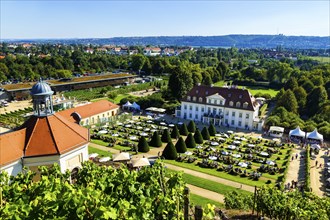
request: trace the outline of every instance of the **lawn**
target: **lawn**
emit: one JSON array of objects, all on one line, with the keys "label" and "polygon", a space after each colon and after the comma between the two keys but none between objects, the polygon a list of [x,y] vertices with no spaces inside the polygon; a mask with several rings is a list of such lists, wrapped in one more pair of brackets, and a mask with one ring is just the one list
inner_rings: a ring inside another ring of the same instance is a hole
[{"label": "lawn", "polygon": [[256,181],[246,178],[248,177],[243,178],[239,176],[235,176],[227,173],[225,172],[220,172],[215,169],[208,168],[204,168],[200,167],[195,164],[191,163],[193,164],[183,162],[179,162],[171,160],[165,160],[165,164],[166,163],[174,165],[188,169],[197,171],[203,173],[204,173],[221,178],[226,179],[247,185],[260,187],[266,184],[265,183],[264,181]]},{"label": "lawn", "polygon": [[270,89],[272,88],[267,88],[255,86],[245,86],[245,88],[249,90],[249,91],[252,95],[256,95],[257,93],[268,94],[272,97],[275,97],[276,95],[279,91],[280,90]]},{"label": "lawn", "polygon": [[118,94],[115,99],[109,99],[110,101],[116,104],[119,104],[121,99],[125,98],[129,96],[131,96],[127,93],[123,94]]},{"label": "lawn", "polygon": [[[243,194],[245,194],[247,195],[251,193],[244,190],[238,189],[234,187],[226,185],[216,182],[202,178],[194,176],[189,174],[183,173],[182,176],[184,181],[188,184],[189,184],[208,190],[224,195],[232,191],[237,191]],[[169,170],[167,171],[171,172],[175,172],[177,171]]]},{"label": "lawn", "polygon": [[316,60],[322,63],[330,63],[330,56],[326,57],[316,56],[308,56],[307,58],[314,60]]},{"label": "lawn", "polygon": [[109,152],[102,150],[89,146],[88,148],[88,152],[89,154],[94,153],[100,154],[98,155],[102,157],[105,156],[111,156],[111,152]]},{"label": "lawn", "polygon": [[213,200],[208,199],[204,197],[202,197],[198,195],[190,193],[190,204],[194,206],[195,205],[199,205],[203,207],[204,208],[206,208],[208,203],[209,204],[210,204],[215,206],[219,208],[224,208],[224,204],[217,202]]}]

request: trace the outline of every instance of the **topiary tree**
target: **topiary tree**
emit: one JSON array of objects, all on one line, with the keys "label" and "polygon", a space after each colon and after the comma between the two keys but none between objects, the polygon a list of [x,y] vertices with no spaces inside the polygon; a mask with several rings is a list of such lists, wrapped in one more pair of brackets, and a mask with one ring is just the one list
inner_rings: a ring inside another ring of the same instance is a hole
[{"label": "topiary tree", "polygon": [[185,141],[186,147],[189,148],[195,148],[196,146],[195,138],[193,137],[192,133],[189,133]]},{"label": "topiary tree", "polygon": [[188,125],[188,131],[192,133],[195,133],[196,129],[196,125],[195,125],[194,121],[191,120]]},{"label": "topiary tree", "polygon": [[162,135],[161,140],[162,142],[167,143],[170,141],[171,141],[171,137],[168,129],[165,129]]},{"label": "topiary tree", "polygon": [[175,126],[172,131],[171,134],[171,138],[178,139],[180,137],[180,133],[177,127],[178,126]]},{"label": "topiary tree", "polygon": [[150,149],[149,150],[149,145],[145,138],[142,136],[139,140],[138,146],[138,150],[139,152],[143,152],[145,153],[149,151]]},{"label": "topiary tree", "polygon": [[185,153],[187,150],[186,144],[183,139],[184,138],[180,137],[175,146],[175,147],[177,151],[177,153]]},{"label": "topiary tree", "polygon": [[195,134],[194,135],[195,142],[198,144],[203,144],[203,138],[201,134],[201,133],[197,127]]},{"label": "topiary tree", "polygon": [[185,123],[184,122],[180,128],[180,134],[186,136],[187,136],[189,132],[188,131],[187,127]]},{"label": "topiary tree", "polygon": [[214,125],[212,124],[210,124],[208,128],[209,134],[211,136],[215,136],[216,132],[216,129]]},{"label": "topiary tree", "polygon": [[153,134],[153,135],[150,142],[149,141],[149,145],[154,147],[158,147],[162,146],[162,142],[160,137],[157,131],[156,130]]},{"label": "topiary tree", "polygon": [[209,140],[210,139],[210,135],[207,128],[205,127],[204,127],[201,133],[204,140]]},{"label": "topiary tree", "polygon": [[177,158],[177,152],[175,147],[172,142],[173,141],[169,141],[164,150],[162,154],[162,155],[165,159],[174,160]]}]

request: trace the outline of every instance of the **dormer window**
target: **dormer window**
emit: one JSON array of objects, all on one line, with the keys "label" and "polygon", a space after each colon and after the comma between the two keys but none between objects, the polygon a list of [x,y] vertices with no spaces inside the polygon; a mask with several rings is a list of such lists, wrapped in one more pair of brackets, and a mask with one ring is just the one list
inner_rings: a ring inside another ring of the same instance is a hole
[{"label": "dormer window", "polygon": [[199,92],[199,90],[196,90],[196,94],[200,93]]},{"label": "dormer window", "polygon": [[207,92],[206,90],[205,95],[208,95],[208,91]]},{"label": "dormer window", "polygon": [[240,100],[242,97],[242,95],[239,95]]},{"label": "dormer window", "polygon": [[190,101],[191,99],[191,97],[189,96],[187,96],[187,101]]},{"label": "dormer window", "polygon": [[193,100],[195,103],[196,101],[196,97],[194,95]]},{"label": "dormer window", "polygon": [[236,102],[236,107],[239,108],[240,108],[241,104],[240,102]]},{"label": "dormer window", "polygon": [[243,108],[247,108],[248,107],[248,103],[246,102],[244,103],[243,104]]},{"label": "dormer window", "polygon": [[231,93],[230,94],[229,92],[228,97],[231,97]]},{"label": "dormer window", "polygon": [[229,104],[229,106],[233,106],[233,101],[230,101]]},{"label": "dormer window", "polygon": [[202,102],[203,100],[201,96],[199,99],[199,102]]}]

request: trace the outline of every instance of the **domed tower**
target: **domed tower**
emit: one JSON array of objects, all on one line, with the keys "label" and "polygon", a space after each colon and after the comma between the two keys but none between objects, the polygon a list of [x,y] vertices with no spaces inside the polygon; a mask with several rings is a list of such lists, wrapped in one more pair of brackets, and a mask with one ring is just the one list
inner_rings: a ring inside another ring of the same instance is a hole
[{"label": "domed tower", "polygon": [[46,116],[54,114],[53,107],[52,98],[53,92],[50,87],[47,83],[41,80],[39,80],[39,82],[34,85],[31,90],[30,94],[32,95],[33,101],[34,115],[37,116]]}]

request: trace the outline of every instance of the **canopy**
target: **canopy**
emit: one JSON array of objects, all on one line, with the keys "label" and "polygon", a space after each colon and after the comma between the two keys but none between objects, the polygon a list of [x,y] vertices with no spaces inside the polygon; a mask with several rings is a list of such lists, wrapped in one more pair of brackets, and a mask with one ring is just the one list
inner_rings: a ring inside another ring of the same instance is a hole
[{"label": "canopy", "polygon": [[320,150],[321,146],[320,148],[320,145],[316,144],[312,144],[311,147],[311,148],[315,150],[316,149]]},{"label": "canopy", "polygon": [[313,139],[323,141],[323,135],[318,133],[316,128],[313,132],[307,134],[307,138],[309,139]]},{"label": "canopy", "polygon": [[133,159],[131,160],[133,167],[139,167],[146,166],[150,166],[150,162],[149,161],[147,158],[140,158],[136,159]]},{"label": "canopy", "polygon": [[123,153],[115,154],[113,156],[113,161],[123,161],[130,160],[130,156],[129,153],[125,152],[121,152]]},{"label": "canopy", "polygon": [[140,110],[140,105],[138,105],[135,101],[132,105],[133,108],[139,110]]},{"label": "canopy", "polygon": [[269,130],[269,132],[276,131],[274,132],[279,132],[283,133],[284,132],[284,128],[282,127],[275,126],[271,126]]},{"label": "canopy", "polygon": [[150,107],[146,109],[146,111],[157,112],[158,113],[162,113],[166,112],[166,109],[153,107]]},{"label": "canopy", "polygon": [[289,137],[294,136],[303,137],[304,139],[305,135],[305,132],[302,131],[298,125],[297,128],[293,130],[290,130],[289,135]]},{"label": "canopy", "polygon": [[128,101],[122,106],[127,107],[131,107],[133,105]]}]

